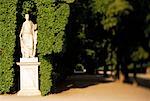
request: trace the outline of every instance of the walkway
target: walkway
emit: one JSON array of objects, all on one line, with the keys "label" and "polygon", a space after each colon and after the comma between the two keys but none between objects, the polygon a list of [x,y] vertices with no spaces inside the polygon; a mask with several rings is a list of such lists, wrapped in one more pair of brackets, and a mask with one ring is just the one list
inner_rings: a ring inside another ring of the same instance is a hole
[{"label": "walkway", "polygon": [[[90,82],[95,82],[88,79],[81,80],[77,81],[76,81],[72,84],[68,85],[69,88],[65,91],[63,91],[57,94],[53,94],[45,97],[38,96],[36,97],[22,97],[15,95],[0,95],[0,101],[150,101],[150,89],[148,88],[141,87],[136,85],[122,83],[120,82],[105,82],[88,83]],[[74,85],[75,84],[82,83],[82,82],[87,83],[91,84],[90,85],[82,86],[83,87],[78,87]]]}]

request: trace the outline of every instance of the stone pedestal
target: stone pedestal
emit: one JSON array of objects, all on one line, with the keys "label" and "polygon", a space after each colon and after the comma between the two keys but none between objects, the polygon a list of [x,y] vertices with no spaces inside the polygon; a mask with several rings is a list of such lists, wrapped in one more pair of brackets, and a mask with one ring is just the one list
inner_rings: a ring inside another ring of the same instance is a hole
[{"label": "stone pedestal", "polygon": [[36,57],[34,58],[20,58],[20,62],[16,62],[18,63],[16,64],[20,66],[20,90],[17,95],[20,96],[36,96],[41,95],[41,92],[39,90],[38,73],[38,67],[40,64],[40,62],[38,62],[38,58]]}]

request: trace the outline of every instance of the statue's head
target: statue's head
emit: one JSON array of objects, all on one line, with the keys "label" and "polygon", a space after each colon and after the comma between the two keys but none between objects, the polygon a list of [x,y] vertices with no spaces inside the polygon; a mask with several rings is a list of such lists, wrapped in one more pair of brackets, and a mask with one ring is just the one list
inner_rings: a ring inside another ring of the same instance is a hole
[{"label": "statue's head", "polygon": [[29,14],[25,14],[25,19],[28,20],[29,20]]}]

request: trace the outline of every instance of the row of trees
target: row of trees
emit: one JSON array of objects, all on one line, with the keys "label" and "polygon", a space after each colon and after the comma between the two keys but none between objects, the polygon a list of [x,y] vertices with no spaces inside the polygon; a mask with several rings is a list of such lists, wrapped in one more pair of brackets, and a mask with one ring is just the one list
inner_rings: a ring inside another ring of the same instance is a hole
[{"label": "row of trees", "polygon": [[69,22],[67,29],[67,35],[66,40],[68,41],[66,50],[65,59],[71,63],[66,65],[73,68],[71,70],[75,68],[77,64],[82,64],[86,68],[88,73],[93,73],[96,68],[103,66],[111,65],[114,67],[121,68],[126,77],[128,77],[128,68],[127,68],[129,64],[135,64],[134,68],[137,64],[141,64],[141,66],[149,61],[150,45],[149,46],[150,41],[149,22],[150,6],[150,2],[146,0],[131,0],[133,1],[127,0],[85,0],[87,1],[80,0],[76,0],[71,6],[71,14]]}]

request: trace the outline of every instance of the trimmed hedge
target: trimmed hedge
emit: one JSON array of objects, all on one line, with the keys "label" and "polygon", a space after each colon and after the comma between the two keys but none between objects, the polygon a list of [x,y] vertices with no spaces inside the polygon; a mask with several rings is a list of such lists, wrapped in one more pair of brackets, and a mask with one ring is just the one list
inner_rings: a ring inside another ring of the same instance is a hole
[{"label": "trimmed hedge", "polygon": [[64,38],[64,33],[65,27],[67,23],[70,10],[69,5],[65,3],[60,3],[56,4],[50,0],[36,0],[38,12],[37,16],[38,30],[38,47],[37,45],[39,57],[41,63],[40,68],[40,89],[42,93],[42,95],[46,95],[47,94],[51,91],[52,83],[52,66],[50,58],[50,55],[53,53],[58,53],[62,51]]},{"label": "trimmed hedge", "polygon": [[[52,83],[52,77],[51,79],[52,71],[52,66],[50,56],[53,53],[58,53],[62,51],[64,38],[64,33],[66,24],[67,24],[70,11],[69,12],[70,9],[68,4],[64,2],[60,3],[55,3],[51,0],[33,0],[35,1],[31,2],[28,0],[22,0],[19,2],[23,2],[28,1],[25,3],[35,3],[38,13],[37,13],[38,33],[38,43],[37,48],[38,52],[38,56],[41,63],[40,70],[40,89],[42,93],[42,95],[46,95],[47,94],[51,91]],[[29,9],[25,9],[28,7],[31,12],[33,8],[31,4],[20,3],[24,5],[17,5],[17,0],[1,0],[0,3],[0,8],[1,6],[0,13],[0,93],[6,93],[10,91],[10,89],[13,85],[13,80],[14,76],[13,71],[14,71],[12,67],[13,65],[13,57],[15,44],[16,38],[15,32],[16,30],[16,6],[20,6],[19,8],[23,9],[22,10],[22,14],[24,14]],[[72,0],[68,2],[70,3]]]},{"label": "trimmed hedge", "polygon": [[14,76],[13,71],[14,71],[12,67],[13,65],[13,58],[15,43],[16,37],[15,33],[16,23],[16,0],[0,0],[0,93],[6,93],[10,91],[10,89],[13,85],[13,79]]}]

